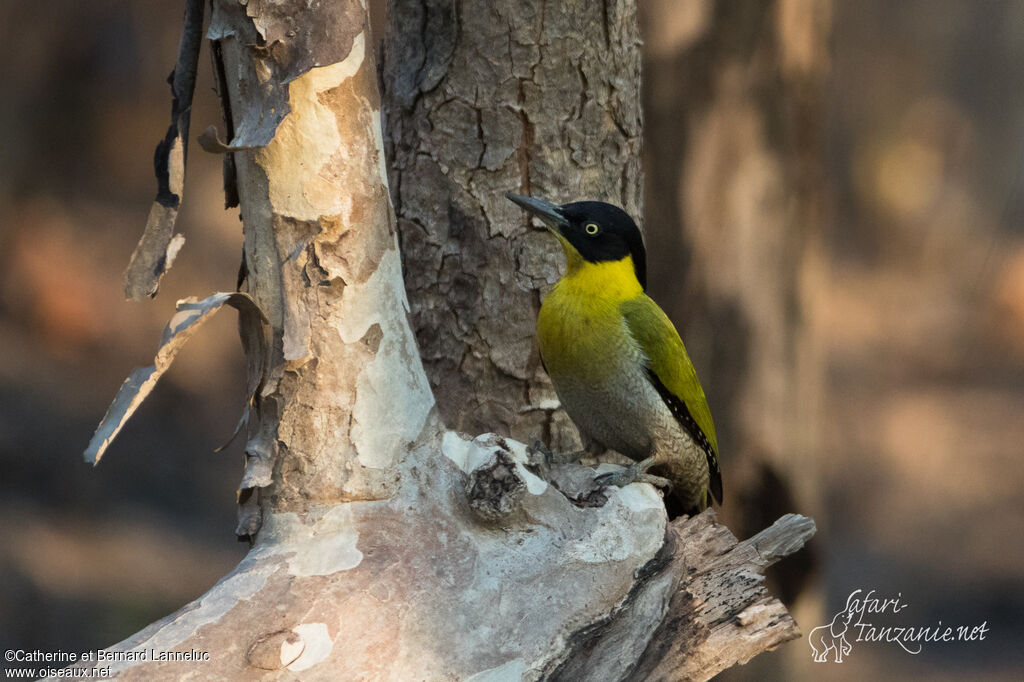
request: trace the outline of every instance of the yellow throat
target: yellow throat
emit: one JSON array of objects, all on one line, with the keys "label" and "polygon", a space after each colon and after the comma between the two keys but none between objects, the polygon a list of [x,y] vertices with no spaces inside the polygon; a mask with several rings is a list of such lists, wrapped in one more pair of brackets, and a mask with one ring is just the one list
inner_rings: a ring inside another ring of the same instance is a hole
[{"label": "yellow throat", "polygon": [[556,233],[565,253],[567,266],[565,274],[552,291],[548,298],[557,294],[572,299],[573,303],[584,308],[592,306],[604,307],[611,303],[616,304],[639,297],[644,291],[637,278],[632,257],[628,256],[616,261],[591,262],[584,260],[577,250],[563,237]]}]

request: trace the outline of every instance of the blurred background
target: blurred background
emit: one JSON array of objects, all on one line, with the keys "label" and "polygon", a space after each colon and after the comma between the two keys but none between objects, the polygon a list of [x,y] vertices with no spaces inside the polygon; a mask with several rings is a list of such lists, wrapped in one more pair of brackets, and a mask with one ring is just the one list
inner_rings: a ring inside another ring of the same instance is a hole
[{"label": "blurred background", "polygon": [[[773,578],[806,632],[830,620],[857,587],[904,597],[906,625],[989,623],[984,643],[932,645],[914,657],[891,645],[860,643],[843,665],[813,666],[806,641],[793,643],[724,676],[766,679],[1020,679],[1024,673],[1024,494],[1024,136],[1024,2],[945,0],[785,0],[762,2],[644,1],[646,229],[653,248],[651,289],[682,330],[709,393],[723,442],[727,524],[743,536],[790,510],[814,515],[820,530],[807,552],[784,562]],[[148,364],[177,298],[233,289],[242,242],[237,210],[223,211],[219,160],[192,145],[181,227],[188,241],[155,300],[141,305],[124,302],[119,278],[141,232],[155,190],[151,156],[169,121],[168,74],[177,51],[180,3],[55,0],[0,4],[0,81],[5,84],[0,120],[0,648],[81,650],[108,646],[203,593],[245,554],[233,535],[241,446],[213,454],[230,433],[243,405],[244,368],[231,313],[216,316],[189,344],[95,471],[81,462],[81,453],[120,383],[132,368]],[[221,120],[204,56],[192,116],[192,135]]]}]

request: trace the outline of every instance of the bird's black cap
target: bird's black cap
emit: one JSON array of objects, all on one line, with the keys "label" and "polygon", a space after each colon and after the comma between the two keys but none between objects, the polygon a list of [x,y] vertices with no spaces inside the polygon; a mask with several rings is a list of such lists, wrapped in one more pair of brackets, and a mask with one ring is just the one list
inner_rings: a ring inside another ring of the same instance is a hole
[{"label": "bird's black cap", "polygon": [[550,228],[566,239],[580,254],[584,260],[591,262],[617,261],[631,255],[638,282],[646,290],[646,253],[641,233],[633,219],[622,209],[609,203],[594,201],[572,202],[559,206],[542,199],[507,193],[507,198],[539,218]]}]

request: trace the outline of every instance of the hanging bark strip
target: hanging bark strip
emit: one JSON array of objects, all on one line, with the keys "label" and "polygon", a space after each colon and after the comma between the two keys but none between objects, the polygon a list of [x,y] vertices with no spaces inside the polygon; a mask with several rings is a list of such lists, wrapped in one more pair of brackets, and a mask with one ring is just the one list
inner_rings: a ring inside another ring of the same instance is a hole
[{"label": "hanging bark strip", "polygon": [[106,450],[127,421],[155,387],[157,382],[170,366],[177,354],[198,328],[225,304],[238,309],[240,317],[239,327],[247,359],[249,381],[246,414],[258,399],[266,373],[269,349],[265,317],[248,294],[237,293],[216,293],[203,300],[188,298],[177,302],[177,313],[166,326],[153,366],[137,369],[125,380],[96,431],[84,454],[86,462],[94,465],[98,464]]},{"label": "hanging bark strip", "polygon": [[169,78],[172,94],[171,123],[164,138],[156,148],[154,162],[158,188],[154,202],[151,207],[144,232],[123,275],[123,283],[126,299],[141,301],[156,295],[162,276],[171,266],[184,241],[184,235],[173,233],[181,202],[185,171],[192,100],[202,36],[205,0],[186,0],[184,24],[176,65]]}]

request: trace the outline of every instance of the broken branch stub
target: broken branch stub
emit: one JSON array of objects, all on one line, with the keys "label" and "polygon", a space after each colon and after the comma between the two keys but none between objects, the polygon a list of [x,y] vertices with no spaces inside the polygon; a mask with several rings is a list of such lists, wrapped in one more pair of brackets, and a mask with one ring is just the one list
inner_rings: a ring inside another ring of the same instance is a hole
[{"label": "broken branch stub", "polygon": [[[561,655],[544,666],[540,680],[703,680],[801,635],[798,627],[781,602],[769,595],[764,585],[764,570],[804,546],[817,530],[812,519],[789,513],[755,536],[741,542],[719,521],[712,508],[695,517],[681,517],[664,526],[664,544],[636,571],[629,593],[604,616],[566,636]],[[469,443],[447,436],[443,450],[467,475],[464,492],[471,511],[485,524],[495,523],[507,532],[545,522],[532,505],[549,490],[580,508],[579,496],[590,490],[596,470],[576,463],[556,465],[541,480],[531,471],[538,463],[534,452],[514,440],[487,434]],[[650,494],[656,508],[663,513],[661,502],[648,485],[632,484],[623,488],[605,487],[602,507],[614,499],[627,500],[637,493]]]},{"label": "broken branch stub", "polygon": [[180,350],[202,324],[226,303],[240,312],[240,327],[250,372],[247,410],[259,402],[258,392],[266,372],[269,350],[268,330],[266,317],[252,298],[247,294],[239,292],[229,293],[220,292],[200,301],[192,297],[178,301],[176,314],[165,328],[153,366],[135,369],[122,385],[96,430],[84,454],[86,462],[96,465],[127,421],[151,392],[159,379],[167,370]]},{"label": "broken branch stub", "polygon": [[734,665],[745,663],[758,654],[800,636],[799,628],[782,603],[769,594],[764,586],[764,569],[798,550],[817,532],[814,520],[798,514],[786,514],[765,530],[741,542],[725,527],[719,524],[712,509],[694,518],[680,518],[669,524],[669,542],[683,549],[674,553],[672,570],[684,578],[672,595],[666,614],[654,632],[637,666],[626,679],[631,682],[707,679]]},{"label": "broken branch stub", "polygon": [[202,35],[205,0],[186,0],[184,24],[176,65],[169,79],[172,92],[171,122],[164,139],[157,146],[154,158],[158,189],[154,202],[151,207],[144,232],[134,251],[123,277],[124,293],[129,300],[141,301],[156,295],[163,275],[171,266],[184,241],[183,235],[173,233],[182,198],[191,107]]}]

